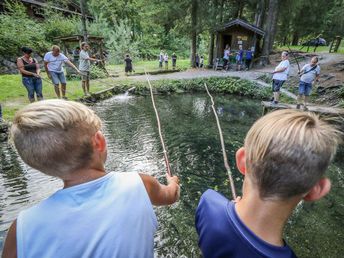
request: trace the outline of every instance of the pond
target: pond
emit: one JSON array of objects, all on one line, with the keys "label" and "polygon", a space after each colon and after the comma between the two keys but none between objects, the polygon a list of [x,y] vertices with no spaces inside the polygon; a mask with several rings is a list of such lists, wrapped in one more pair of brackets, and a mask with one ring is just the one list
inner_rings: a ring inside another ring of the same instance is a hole
[{"label": "pond", "polygon": [[[197,237],[194,227],[194,215],[201,193],[210,188],[217,190],[230,198],[230,192],[224,167],[216,123],[209,98],[203,94],[185,94],[181,95],[156,96],[156,102],[159,112],[172,169],[181,179],[181,200],[172,206],[156,208],[159,223],[159,227],[155,240],[155,257],[199,257],[199,250],[197,244]],[[165,168],[154,111],[149,97],[128,97],[118,96],[97,104],[93,108],[104,122],[103,130],[108,142],[108,158],[106,166],[108,171],[127,172],[139,172],[151,174],[164,183]],[[328,173],[333,183],[333,189],[327,197],[316,203],[301,203],[286,227],[286,238],[299,257],[340,257],[344,252],[342,241],[344,232],[343,159],[332,165]],[[0,247],[1,250],[7,228],[20,211],[36,203],[50,195],[62,186],[59,180],[44,175],[24,165],[11,148],[6,144],[0,144],[1,161],[0,168]],[[241,192],[242,177],[233,165],[235,151],[242,145],[245,135],[252,124],[262,114],[259,101],[219,94],[215,99],[224,134],[226,146],[233,171],[237,190]]]}]

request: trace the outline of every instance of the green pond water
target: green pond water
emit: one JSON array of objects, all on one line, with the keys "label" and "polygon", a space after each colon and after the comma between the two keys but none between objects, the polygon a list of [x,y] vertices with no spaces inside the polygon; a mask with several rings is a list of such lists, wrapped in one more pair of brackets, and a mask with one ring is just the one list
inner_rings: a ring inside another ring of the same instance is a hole
[{"label": "green pond water", "polygon": [[[215,189],[230,198],[230,192],[224,167],[216,123],[208,97],[203,94],[185,94],[181,95],[156,96],[156,102],[160,115],[163,132],[173,170],[181,179],[181,197],[179,202],[169,207],[155,208],[160,225],[155,238],[155,257],[200,257],[194,225],[194,214],[201,194],[208,188]],[[104,122],[103,130],[108,142],[108,158],[106,166],[108,171],[127,172],[141,172],[153,175],[164,183],[165,169],[156,121],[150,98],[118,96],[97,104],[93,108]],[[328,175],[333,183],[332,191],[327,197],[316,203],[301,203],[297,208],[286,228],[285,238],[299,257],[322,257],[327,258],[344,257],[343,237],[344,233],[344,195],[343,191],[344,179],[344,160],[342,156],[329,168]],[[59,180],[42,174],[26,166],[9,146],[3,142],[0,146],[0,249],[2,249],[6,231],[19,212],[47,197],[62,186]],[[255,120],[261,116],[261,109],[259,101],[225,95],[216,95],[215,99],[218,113],[222,126],[229,159],[233,169],[237,192],[241,192],[242,177],[233,165],[235,151],[241,146],[246,133]]]}]

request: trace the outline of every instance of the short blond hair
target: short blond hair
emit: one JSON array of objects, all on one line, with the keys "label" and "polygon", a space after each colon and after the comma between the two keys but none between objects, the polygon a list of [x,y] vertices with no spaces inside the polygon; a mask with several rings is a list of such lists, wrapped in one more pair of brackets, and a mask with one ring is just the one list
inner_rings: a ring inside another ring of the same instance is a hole
[{"label": "short blond hair", "polygon": [[53,45],[51,49],[52,51],[55,50],[59,50],[60,52],[60,47],[57,45]]},{"label": "short blond hair", "polygon": [[261,199],[268,198],[286,199],[295,196],[307,193],[324,174],[335,154],[340,140],[341,133],[333,126],[321,119],[315,113],[309,113],[293,110],[279,110],[268,114],[256,121],[248,133],[245,140],[246,160],[247,174],[252,181],[258,188]]},{"label": "short blond hair", "polygon": [[11,137],[18,152],[23,161],[32,167],[46,174],[58,177],[63,178],[75,170],[84,168],[90,163],[93,153],[91,137],[101,128],[101,122],[98,116],[90,109],[83,104],[71,101],[59,100],[45,100],[28,105],[16,113],[10,132]]}]

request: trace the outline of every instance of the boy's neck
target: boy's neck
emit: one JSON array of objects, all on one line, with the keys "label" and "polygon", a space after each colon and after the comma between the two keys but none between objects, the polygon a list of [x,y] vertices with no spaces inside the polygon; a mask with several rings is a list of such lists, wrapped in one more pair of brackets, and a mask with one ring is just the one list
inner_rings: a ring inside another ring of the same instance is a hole
[{"label": "boy's neck", "polygon": [[249,193],[244,193],[242,198],[235,206],[236,211],[239,217],[248,228],[255,233],[258,237],[267,242],[273,245],[280,246],[284,246],[283,235],[283,230],[286,223],[289,217],[292,213],[295,207],[300,200],[298,198],[288,201],[272,201],[260,200],[258,192],[254,191],[251,189]]},{"label": "boy's neck", "polygon": [[70,177],[68,178],[62,179],[64,184],[64,187],[62,188],[68,188],[77,185],[92,181],[97,179],[105,175],[106,174],[104,169],[100,169],[88,168],[87,169],[83,169],[75,171],[72,172]]}]

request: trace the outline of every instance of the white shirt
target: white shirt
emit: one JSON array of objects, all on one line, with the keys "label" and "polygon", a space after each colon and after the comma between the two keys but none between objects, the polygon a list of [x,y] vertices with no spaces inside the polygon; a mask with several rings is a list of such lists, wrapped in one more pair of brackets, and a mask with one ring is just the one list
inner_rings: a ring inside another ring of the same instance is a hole
[{"label": "white shirt", "polygon": [[[306,83],[312,83],[315,79],[320,73],[320,67],[318,64],[317,67],[313,69],[313,68],[310,64],[306,64],[302,69],[302,71],[306,73],[301,76],[300,80]],[[309,70],[314,69],[311,71]]]},{"label": "white shirt", "polygon": [[84,50],[81,50],[80,54],[79,69],[81,71],[89,71],[90,69],[90,60],[87,60],[90,58],[88,52]]},{"label": "white shirt", "polygon": [[275,69],[274,71],[278,70],[282,68],[286,68],[283,72],[279,72],[274,74],[272,79],[284,81],[287,80],[288,74],[289,74],[290,66],[289,60],[284,60],[279,63],[279,64]]},{"label": "white shirt", "polygon": [[63,72],[63,65],[68,59],[65,55],[61,53],[57,56],[53,56],[52,52],[51,51],[47,53],[46,53],[44,57],[44,61],[47,62],[48,62],[48,70],[54,72],[60,73]]}]

